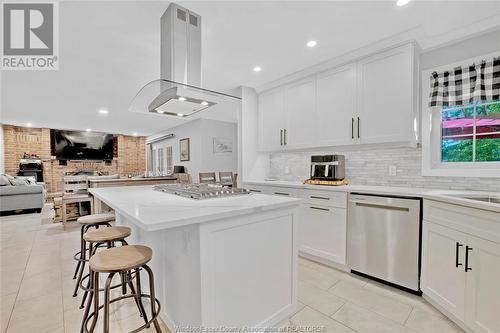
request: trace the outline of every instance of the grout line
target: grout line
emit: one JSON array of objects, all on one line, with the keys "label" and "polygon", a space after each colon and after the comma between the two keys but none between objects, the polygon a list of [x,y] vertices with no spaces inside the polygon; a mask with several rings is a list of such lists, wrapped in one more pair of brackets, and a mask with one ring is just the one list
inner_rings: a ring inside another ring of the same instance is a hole
[{"label": "grout line", "polygon": [[402,325],[406,327],[406,323],[407,323],[411,315],[416,309],[416,308],[412,306],[412,309],[408,315],[406,319],[403,323]]}]

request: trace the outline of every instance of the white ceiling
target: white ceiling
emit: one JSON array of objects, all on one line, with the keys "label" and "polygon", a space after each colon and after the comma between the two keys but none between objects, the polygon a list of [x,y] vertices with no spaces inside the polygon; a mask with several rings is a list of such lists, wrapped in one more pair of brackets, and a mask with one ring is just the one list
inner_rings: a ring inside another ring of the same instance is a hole
[{"label": "white ceiling", "polygon": [[[225,2],[203,1],[178,3],[202,15],[203,61],[203,84],[206,88],[230,92],[241,85],[256,87],[324,61],[337,57],[395,35],[402,35],[415,38],[424,49],[490,29],[500,23],[500,1],[413,1],[405,7],[396,7],[395,1],[292,1]],[[56,71],[18,71],[2,72],[1,119],[3,123],[24,124],[29,121],[35,126],[76,129],[90,128],[94,130],[128,134],[135,132],[146,135],[156,133],[179,124],[183,121],[163,116],[127,112],[127,108],[134,95],[144,84],[159,77],[159,18],[168,6],[169,1],[67,1],[60,3],[59,13],[60,21],[60,69]],[[319,41],[317,48],[309,49],[304,44],[311,39]],[[111,112],[106,116],[98,115],[97,110],[103,106]],[[251,70],[256,64],[263,68],[259,74]],[[221,118],[234,121],[226,112]]]}]

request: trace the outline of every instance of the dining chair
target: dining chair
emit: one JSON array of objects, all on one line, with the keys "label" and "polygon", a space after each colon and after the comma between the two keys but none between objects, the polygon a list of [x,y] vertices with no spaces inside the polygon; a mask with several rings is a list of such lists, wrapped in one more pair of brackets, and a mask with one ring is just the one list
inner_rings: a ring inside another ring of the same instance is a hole
[{"label": "dining chair", "polygon": [[215,172],[200,172],[199,175],[199,182],[202,183],[216,183],[216,176]]}]

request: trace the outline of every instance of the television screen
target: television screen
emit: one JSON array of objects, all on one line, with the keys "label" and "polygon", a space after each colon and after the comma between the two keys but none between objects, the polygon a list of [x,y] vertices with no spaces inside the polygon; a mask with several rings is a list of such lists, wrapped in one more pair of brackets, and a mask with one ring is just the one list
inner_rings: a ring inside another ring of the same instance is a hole
[{"label": "television screen", "polygon": [[58,160],[113,160],[113,135],[104,133],[80,131],[58,130],[52,130],[51,136],[52,144],[52,153]]}]

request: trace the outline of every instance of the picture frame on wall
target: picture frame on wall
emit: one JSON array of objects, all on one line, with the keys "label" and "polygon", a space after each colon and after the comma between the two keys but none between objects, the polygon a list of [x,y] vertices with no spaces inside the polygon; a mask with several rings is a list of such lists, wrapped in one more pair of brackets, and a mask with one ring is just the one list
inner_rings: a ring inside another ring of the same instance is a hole
[{"label": "picture frame on wall", "polygon": [[213,153],[216,154],[223,154],[232,153],[233,149],[233,144],[232,140],[228,138],[214,137],[213,140]]},{"label": "picture frame on wall", "polygon": [[185,138],[180,140],[179,141],[179,153],[180,161],[190,161],[190,140],[189,138]]}]

